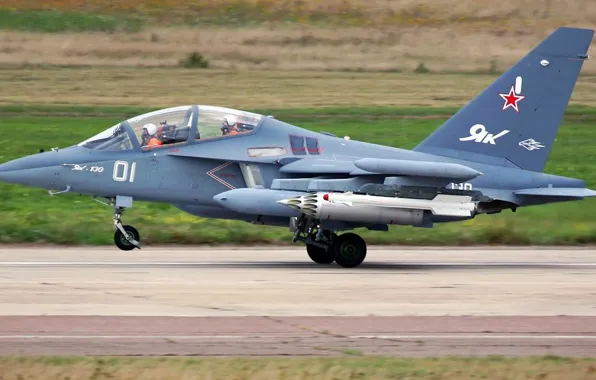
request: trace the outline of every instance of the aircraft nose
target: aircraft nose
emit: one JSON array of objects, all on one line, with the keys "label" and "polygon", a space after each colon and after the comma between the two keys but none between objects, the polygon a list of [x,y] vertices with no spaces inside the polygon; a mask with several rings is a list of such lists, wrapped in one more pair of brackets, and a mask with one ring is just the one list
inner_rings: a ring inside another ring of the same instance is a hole
[{"label": "aircraft nose", "polygon": [[32,167],[32,158],[31,156],[27,156],[10,161],[0,164],[0,172],[4,173],[5,172],[9,172],[23,169],[27,168]]},{"label": "aircraft nose", "polygon": [[76,162],[82,158],[86,158],[87,149],[76,147],[70,147],[49,152],[44,152],[20,158],[1,164],[0,165],[0,181],[23,185],[32,187],[49,188],[53,189],[62,187],[64,180],[59,173],[65,170],[62,167],[64,162]]},{"label": "aircraft nose", "polygon": [[10,182],[7,179],[11,177],[10,173],[19,169],[16,169],[20,166],[17,162],[15,166],[15,162],[19,160],[14,160],[14,161],[10,161],[2,164],[0,164],[0,181]]},{"label": "aircraft nose", "polygon": [[7,162],[7,163],[0,164],[0,173],[10,171],[11,166],[11,162]]},{"label": "aircraft nose", "polygon": [[30,167],[31,160],[30,157],[24,157],[22,158],[17,159],[1,164],[0,165],[0,173],[2,173],[14,171],[24,169]]},{"label": "aircraft nose", "polygon": [[34,185],[40,177],[41,173],[39,163],[37,159],[33,157],[24,157],[15,160],[0,164],[0,181],[16,184],[27,185]]},{"label": "aircraft nose", "polygon": [[59,159],[56,155],[51,152],[36,154],[19,158],[13,160],[2,164],[0,164],[0,173],[4,173],[8,172],[19,171],[26,169],[33,169],[46,167],[56,165]]},{"label": "aircraft nose", "polygon": [[18,165],[16,165],[12,162],[5,163],[0,165],[0,181],[5,182],[17,184],[24,184],[26,177],[30,177],[26,170],[21,170],[17,169]]}]

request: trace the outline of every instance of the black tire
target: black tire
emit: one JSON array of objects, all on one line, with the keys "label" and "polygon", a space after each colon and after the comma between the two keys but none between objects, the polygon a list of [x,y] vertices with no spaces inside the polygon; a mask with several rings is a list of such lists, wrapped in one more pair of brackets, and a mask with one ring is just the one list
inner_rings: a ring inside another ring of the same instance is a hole
[{"label": "black tire", "polygon": [[333,249],[336,263],[340,266],[346,268],[353,268],[359,266],[364,260],[366,258],[367,250],[366,242],[358,235],[353,233],[347,233],[337,237],[334,242]]},{"label": "black tire", "polygon": [[321,248],[315,245],[307,244],[306,248],[308,255],[312,261],[318,264],[332,264],[335,260],[334,253],[332,249]]},{"label": "black tire", "polygon": [[[124,251],[128,251],[132,250],[136,248],[136,246],[129,242],[119,229],[116,229],[114,236],[114,241],[116,246],[120,249]],[[123,228],[127,234],[132,235],[133,239],[140,243],[140,236],[138,231],[133,227],[128,225],[124,225]]]}]

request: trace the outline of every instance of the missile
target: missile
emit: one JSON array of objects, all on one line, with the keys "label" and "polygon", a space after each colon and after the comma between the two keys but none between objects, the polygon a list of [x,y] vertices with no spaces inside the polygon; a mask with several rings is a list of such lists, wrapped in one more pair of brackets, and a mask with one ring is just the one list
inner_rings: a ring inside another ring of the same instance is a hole
[{"label": "missile", "polygon": [[469,196],[438,194],[432,199],[420,199],[353,194],[354,193],[317,193],[304,195],[276,201],[311,218],[323,220],[336,220],[358,222],[390,224],[416,225],[422,223],[425,210],[429,211],[434,215],[456,217],[472,217],[477,207]]}]

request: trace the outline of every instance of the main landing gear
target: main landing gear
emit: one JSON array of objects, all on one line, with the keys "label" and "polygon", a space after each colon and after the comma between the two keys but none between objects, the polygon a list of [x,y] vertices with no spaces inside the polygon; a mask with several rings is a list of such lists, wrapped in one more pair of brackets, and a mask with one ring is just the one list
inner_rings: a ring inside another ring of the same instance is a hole
[{"label": "main landing gear", "polygon": [[102,201],[95,198],[93,199],[99,202],[114,209],[113,223],[116,228],[114,235],[114,244],[120,249],[124,251],[129,251],[136,248],[140,249],[140,235],[137,229],[129,225],[123,225],[121,219],[126,207],[132,207],[132,199],[128,199],[128,197],[122,197],[123,199],[119,199],[120,197],[115,198],[107,198],[107,202]]},{"label": "main landing gear", "polygon": [[297,222],[295,228],[295,235],[293,241],[305,241],[307,253],[312,261],[318,264],[330,264],[335,261],[339,266],[346,268],[353,268],[359,266],[366,259],[367,249],[366,242],[358,235],[354,233],[346,233],[338,235],[328,230],[321,230],[315,221],[303,218],[300,218]]},{"label": "main landing gear", "polygon": [[324,248],[312,244],[306,244],[306,249],[308,255],[312,261],[318,264],[332,264],[335,260],[334,250],[329,247]]},{"label": "main landing gear", "polygon": [[367,251],[367,247],[365,241],[358,235],[354,233],[346,233],[339,236],[334,242],[332,246],[333,248],[336,263],[341,266],[347,268],[351,268],[359,266],[363,262],[366,257]]}]

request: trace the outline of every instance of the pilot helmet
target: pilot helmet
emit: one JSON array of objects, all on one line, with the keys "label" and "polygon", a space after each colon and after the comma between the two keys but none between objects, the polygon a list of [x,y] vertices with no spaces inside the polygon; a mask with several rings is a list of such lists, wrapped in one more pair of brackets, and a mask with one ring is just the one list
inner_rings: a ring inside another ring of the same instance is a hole
[{"label": "pilot helmet", "polygon": [[225,115],[223,119],[223,126],[229,128],[236,126],[237,120],[236,116],[232,115]]},{"label": "pilot helmet", "polygon": [[155,135],[156,131],[157,133],[157,128],[155,124],[151,123],[148,123],[143,126],[143,135],[148,135],[150,136]]}]

